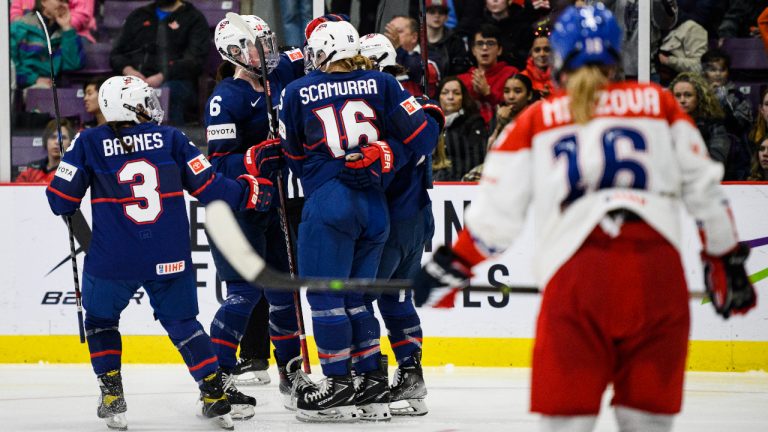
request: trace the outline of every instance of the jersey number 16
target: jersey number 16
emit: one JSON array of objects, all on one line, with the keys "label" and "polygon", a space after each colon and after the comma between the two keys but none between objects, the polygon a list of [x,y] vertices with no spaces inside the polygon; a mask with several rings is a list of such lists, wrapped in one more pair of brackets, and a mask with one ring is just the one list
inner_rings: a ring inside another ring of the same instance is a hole
[{"label": "jersey number 16", "polygon": [[[628,140],[636,152],[645,152],[647,147],[645,140],[638,131],[626,128],[611,128],[604,132],[601,139],[604,156],[604,170],[596,189],[610,188],[620,186],[636,189],[646,189],[647,177],[646,171],[642,164],[636,160],[628,159],[618,159],[616,149],[616,143],[620,140]],[[562,209],[585,194],[588,188],[583,180],[578,161],[578,145],[574,133],[561,138],[553,147],[555,158],[564,157],[567,163],[567,172],[569,187],[569,191],[566,197],[561,203]],[[617,181],[618,175],[623,172],[631,174],[632,180],[631,185],[619,185]]]}]

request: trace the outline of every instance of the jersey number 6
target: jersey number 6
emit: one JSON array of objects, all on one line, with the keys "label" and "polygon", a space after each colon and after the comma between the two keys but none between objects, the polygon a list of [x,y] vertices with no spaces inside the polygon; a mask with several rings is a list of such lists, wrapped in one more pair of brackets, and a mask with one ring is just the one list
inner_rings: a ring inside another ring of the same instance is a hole
[{"label": "jersey number 6", "polygon": [[[334,106],[326,106],[312,111],[322,123],[327,145],[335,158],[345,157],[346,149],[358,147],[364,135],[369,143],[379,140],[379,131],[372,122],[376,117],[376,112],[369,104],[361,100],[348,100],[337,113]],[[341,121],[337,120],[339,116]]]},{"label": "jersey number 6", "polygon": [[[632,178],[631,185],[620,185],[636,189],[645,189],[647,182],[646,170],[638,161],[630,159],[617,159],[616,144],[619,140],[628,140],[635,151],[646,152],[646,141],[638,131],[626,128],[611,128],[604,132],[601,139],[604,156],[604,170],[596,189],[610,188],[617,186],[617,178],[620,172],[628,172]],[[571,134],[561,138],[553,147],[554,155],[556,159],[562,156],[566,158],[569,187],[569,193],[561,203],[562,209],[583,195],[587,191],[587,186],[584,182],[580,170],[578,160],[578,146],[575,135]]]}]

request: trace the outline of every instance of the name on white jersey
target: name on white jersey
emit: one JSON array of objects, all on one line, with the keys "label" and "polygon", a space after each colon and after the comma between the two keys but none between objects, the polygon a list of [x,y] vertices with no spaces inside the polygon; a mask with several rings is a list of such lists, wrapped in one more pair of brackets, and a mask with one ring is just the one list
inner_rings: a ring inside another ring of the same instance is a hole
[{"label": "name on white jersey", "polygon": [[71,182],[78,169],[74,166],[64,161],[61,161],[56,171],[55,176],[67,181]]},{"label": "name on white jersey", "polygon": [[302,104],[306,104],[338,95],[343,96],[350,95],[373,94],[377,94],[378,92],[376,80],[372,79],[366,80],[357,80],[333,82],[327,82],[310,85],[306,87],[302,87],[299,91]]},{"label": "name on white jersey", "polygon": [[235,123],[225,123],[227,124],[212,125],[206,128],[207,141],[229,139],[236,139],[237,136],[236,125]]},{"label": "name on white jersey", "polygon": [[183,272],[185,269],[185,261],[182,260],[177,262],[169,263],[162,263],[156,265],[156,271],[157,275],[161,275],[177,273]]},{"label": "name on white jersey", "polygon": [[[132,135],[127,135],[122,137],[123,142],[128,146],[132,147],[132,151],[147,151],[162,148],[163,146],[162,134],[159,131],[154,133],[148,133]],[[122,146],[118,138],[106,139],[102,141],[105,157],[125,154],[126,150]]]},{"label": "name on white jersey", "polygon": [[[616,89],[609,91],[604,91],[600,93],[595,115],[600,116],[608,116],[612,115],[621,116],[627,114],[657,116],[660,112],[660,102],[658,89],[650,88],[638,88]],[[543,102],[542,109],[544,124],[547,127],[557,124],[567,123],[571,121],[570,106],[570,98],[566,96]]]}]

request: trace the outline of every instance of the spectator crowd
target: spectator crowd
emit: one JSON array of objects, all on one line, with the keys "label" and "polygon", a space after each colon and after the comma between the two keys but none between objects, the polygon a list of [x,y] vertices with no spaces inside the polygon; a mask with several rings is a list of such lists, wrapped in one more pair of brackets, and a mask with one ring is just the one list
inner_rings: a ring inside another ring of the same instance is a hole
[{"label": "spectator crowd", "polygon": [[[213,88],[215,72],[220,60],[212,41],[213,28],[230,6],[235,13],[253,6],[250,1],[174,0],[134,1],[106,0],[10,0],[10,51],[12,63],[14,135],[42,134],[45,159],[14,161],[19,181],[46,181],[62,156],[50,144],[58,141],[55,127],[51,129],[52,110],[38,104],[40,93],[52,86],[45,34],[34,11],[39,11],[46,22],[53,49],[53,71],[59,90],[71,88],[78,99],[64,102],[82,106],[65,111],[64,141],[71,139],[78,130],[104,123],[97,101],[98,88],[106,77],[119,74],[137,76],[159,91],[170,124],[195,130],[200,128],[204,105]],[[421,60],[418,0],[371,1],[359,18],[359,25],[386,35],[397,51],[398,79],[411,94],[422,96],[426,71],[426,96],[435,100],[442,108],[447,119],[432,160],[435,181],[474,181],[479,178],[485,153],[501,131],[529,105],[558,90],[557,77],[552,74],[549,38],[550,23],[565,6],[593,1],[553,0],[426,0],[427,68]],[[687,113],[691,115],[705,139],[711,157],[725,165],[724,181],[768,181],[764,172],[768,167],[768,59],[768,0],[651,0],[651,79],[669,89]],[[619,77],[638,77],[638,0],[604,0],[605,6],[614,12],[624,32],[624,50]],[[310,2],[281,0],[282,23],[273,25],[284,44],[280,49],[303,48],[303,28],[311,18]],[[330,13],[350,14],[350,1],[331,1]],[[378,19],[369,12],[378,8]]]}]

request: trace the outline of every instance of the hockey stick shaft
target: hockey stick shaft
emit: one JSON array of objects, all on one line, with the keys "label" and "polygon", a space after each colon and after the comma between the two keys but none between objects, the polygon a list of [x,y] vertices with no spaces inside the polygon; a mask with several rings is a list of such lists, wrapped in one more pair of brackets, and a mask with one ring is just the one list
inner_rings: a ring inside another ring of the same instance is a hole
[{"label": "hockey stick shaft", "polygon": [[[287,257],[290,276],[295,277],[297,273],[296,263],[290,226],[288,219],[286,200],[286,193],[282,171],[277,171],[277,185],[279,201],[279,206],[278,211],[280,223],[284,236]],[[277,119],[273,110],[272,95],[271,86],[269,80],[265,54],[263,44],[258,39],[254,37],[254,43],[257,49],[260,65],[262,81],[265,93],[265,101],[271,138],[278,138],[278,130]],[[293,295],[297,324],[299,335],[300,349],[302,356],[303,368],[306,373],[311,373],[306,335],[305,331],[301,298],[299,290],[295,290]]]},{"label": "hockey stick shaft", "polygon": [[[63,216],[64,220],[67,225],[70,249],[70,257],[72,265],[75,296],[78,324],[79,337],[81,343],[85,343],[85,336],[83,315],[81,291],[80,292],[75,243],[71,217],[69,216]],[[62,159],[64,154],[61,126],[61,120],[56,85],[55,72],[51,40],[46,23],[39,11],[36,11],[37,18],[41,25],[44,31],[48,48],[51,86],[53,97],[58,143]]]},{"label": "hockey stick shaft", "polygon": [[[251,246],[237,224],[232,211],[226,203],[217,200],[206,207],[206,230],[217,245],[221,245],[220,250],[230,263],[249,283],[266,286],[279,290],[295,290],[303,287],[311,290],[361,292],[366,293],[394,293],[411,288],[411,280],[349,279],[315,278],[292,278],[288,275],[270,268]],[[516,286],[498,285],[496,286],[468,286],[463,289],[473,292],[521,294],[541,294],[542,290],[535,286]],[[698,291],[688,293],[692,299],[706,298],[706,293]]]},{"label": "hockey stick shaft", "polygon": [[419,38],[422,61],[423,74],[422,75],[422,88],[424,96],[429,97],[428,89],[429,81],[428,50],[427,28],[426,23],[426,0],[419,0],[420,9],[419,13],[420,29],[420,38]]}]

